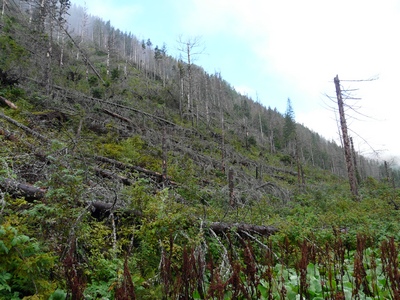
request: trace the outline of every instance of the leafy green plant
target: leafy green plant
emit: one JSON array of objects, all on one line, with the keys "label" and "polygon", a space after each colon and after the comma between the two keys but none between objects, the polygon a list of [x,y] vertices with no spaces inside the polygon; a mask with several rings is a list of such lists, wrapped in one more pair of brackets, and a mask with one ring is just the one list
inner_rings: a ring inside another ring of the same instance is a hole
[{"label": "leafy green plant", "polygon": [[31,296],[36,295],[39,297],[49,297],[55,287],[49,277],[50,272],[54,264],[55,258],[51,253],[43,252],[40,244],[32,238],[26,235],[19,233],[17,224],[12,225],[10,222],[5,222],[0,227],[0,270],[0,297],[3,299],[13,299],[17,296]]}]

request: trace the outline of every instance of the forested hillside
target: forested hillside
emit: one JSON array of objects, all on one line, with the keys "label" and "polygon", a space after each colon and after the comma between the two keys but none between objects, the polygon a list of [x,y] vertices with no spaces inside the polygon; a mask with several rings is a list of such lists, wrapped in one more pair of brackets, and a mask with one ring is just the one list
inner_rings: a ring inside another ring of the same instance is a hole
[{"label": "forested hillside", "polygon": [[347,299],[361,297],[367,299],[400,299],[399,252],[399,172],[386,162],[369,159],[352,150],[359,196],[355,199],[350,192],[343,148],[296,122],[290,99],[285,99],[288,108],[284,114],[240,94],[219,73],[209,74],[200,66],[193,64],[200,42],[194,38],[181,38],[177,45],[182,51],[179,59],[169,55],[167,45],[153,45],[150,38],[141,41],[132,33],[123,32],[80,7],[71,7],[70,0],[36,1],[1,0],[0,24],[0,299]]}]

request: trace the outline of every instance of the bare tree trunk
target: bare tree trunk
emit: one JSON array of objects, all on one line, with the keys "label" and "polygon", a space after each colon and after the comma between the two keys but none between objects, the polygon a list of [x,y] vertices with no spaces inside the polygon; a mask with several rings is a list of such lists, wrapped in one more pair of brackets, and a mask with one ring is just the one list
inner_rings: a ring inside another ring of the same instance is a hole
[{"label": "bare tree trunk", "polygon": [[188,115],[191,117],[192,123],[192,127],[194,124],[193,125],[194,119],[193,113],[192,94],[192,77],[191,58],[191,53],[190,51],[191,47],[189,42],[187,42],[187,48],[188,70],[188,94],[187,99],[188,97],[188,104],[187,111]]},{"label": "bare tree trunk", "polygon": [[110,39],[107,44],[107,53],[106,68],[106,72],[108,79],[110,75],[110,43],[111,45]]},{"label": "bare tree trunk", "polygon": [[163,128],[162,145],[162,150],[163,154],[162,163],[162,176],[163,186],[166,186],[167,182],[167,154],[166,135],[166,127],[165,124]]},{"label": "bare tree trunk", "polygon": [[394,206],[395,210],[399,210],[400,209],[399,205],[395,202],[397,193],[394,178],[394,176],[391,176],[387,161],[384,161],[385,174],[388,185],[392,184],[393,192],[392,191],[390,198],[389,196],[389,200]]},{"label": "bare tree trunk", "polygon": [[258,114],[259,118],[260,131],[261,141],[263,144],[263,130],[262,126],[261,113],[262,109],[261,108],[261,104],[259,103],[258,94],[257,95],[257,103],[260,105]]},{"label": "bare tree trunk", "polygon": [[220,105],[221,125],[221,170],[224,174],[225,172],[225,135],[224,130],[225,132],[224,125],[224,114],[221,103]]},{"label": "bare tree trunk", "polygon": [[46,0],[42,0],[40,6],[40,7],[39,26],[39,32],[43,33],[45,28],[46,9],[45,3],[46,5]]},{"label": "bare tree trunk", "polygon": [[180,36],[178,43],[182,45],[179,47],[179,51],[185,53],[186,57],[188,81],[187,102],[187,114],[189,119],[190,117],[193,127],[195,120],[195,115],[194,106],[195,104],[193,94],[193,77],[192,70],[193,72],[192,66],[193,62],[197,55],[203,51],[198,52],[194,52],[194,48],[195,49],[200,46],[200,39],[198,38],[188,39],[184,42]]},{"label": "bare tree trunk", "polygon": [[53,47],[52,48],[53,40],[53,21],[51,17],[50,19],[50,32],[48,40],[48,47],[46,55],[47,57],[47,64],[46,68],[45,75],[46,88],[47,94],[50,94],[51,80],[51,67],[52,63]]},{"label": "bare tree trunk", "polygon": [[230,169],[228,174],[229,190],[229,199],[230,205],[231,207],[235,207],[236,205],[234,197],[234,191],[233,174],[233,169]]},{"label": "bare tree trunk", "polygon": [[77,48],[82,55],[85,63],[88,65],[100,80],[104,85],[105,83],[105,82],[99,73],[92,64],[89,60],[88,58],[83,51],[72,37],[64,27],[62,27],[65,33],[72,42]]},{"label": "bare tree trunk", "polygon": [[208,79],[206,75],[207,74],[203,74],[205,75],[205,104],[206,120],[207,126],[208,128],[210,124],[210,120],[209,103],[209,93],[210,95]]},{"label": "bare tree trunk", "polygon": [[60,59],[59,66],[62,67],[63,67],[64,63],[64,45],[65,47],[64,42],[65,37],[63,33],[61,33],[62,37],[61,38],[61,44],[60,48],[61,46],[60,53]]},{"label": "bare tree trunk", "polygon": [[351,192],[355,200],[359,201],[358,189],[355,174],[354,167],[351,150],[350,141],[348,134],[348,130],[344,110],[344,105],[342,97],[342,94],[340,86],[340,81],[337,75],[334,79],[338,104],[340,119],[341,128],[343,140],[345,155],[346,162]]},{"label": "bare tree trunk", "polygon": [[1,15],[2,17],[3,18],[5,10],[5,8],[7,4],[6,0],[3,0],[2,11]]},{"label": "bare tree trunk", "polygon": [[384,161],[384,165],[385,171],[386,180],[389,184],[390,182],[390,174],[388,165],[387,161]]},{"label": "bare tree trunk", "polygon": [[313,149],[312,140],[310,143],[310,151],[311,159],[313,167],[315,166],[314,158]]},{"label": "bare tree trunk", "polygon": [[184,93],[184,77],[183,70],[181,67],[179,71],[180,81],[180,93],[179,106],[179,110],[181,121],[183,117],[183,105]]},{"label": "bare tree trunk", "polygon": [[299,190],[303,190],[303,181],[301,181],[305,178],[302,175],[302,169],[303,171],[301,164],[299,153],[299,147],[297,138],[295,138],[295,153],[297,169],[297,178]]},{"label": "bare tree trunk", "polygon": [[353,139],[354,138],[350,137],[351,146],[353,161],[354,165],[354,169],[357,182],[358,185],[362,184],[361,183],[361,179],[360,174],[358,168],[357,162],[357,158],[354,146]]}]

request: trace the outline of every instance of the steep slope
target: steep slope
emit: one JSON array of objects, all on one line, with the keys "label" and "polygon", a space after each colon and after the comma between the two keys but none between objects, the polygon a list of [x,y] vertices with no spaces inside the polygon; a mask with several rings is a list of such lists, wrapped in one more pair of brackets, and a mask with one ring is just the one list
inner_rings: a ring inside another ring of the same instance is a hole
[{"label": "steep slope", "polygon": [[[239,297],[258,298],[265,295],[267,285],[271,294],[284,296],[283,285],[272,285],[272,269],[277,265],[300,270],[299,258],[314,245],[328,249],[353,251],[363,240],[357,238],[357,233],[368,233],[369,245],[376,247],[384,235],[393,236],[398,233],[398,191],[370,177],[373,173],[379,173],[379,164],[360,158],[364,167],[361,204],[352,202],[344,176],[342,149],[297,124],[297,142],[284,138],[284,117],[275,110],[268,109],[237,93],[217,74],[208,76],[200,67],[179,62],[161,52],[158,64],[153,49],[144,48],[138,57],[129,58],[135,52],[134,37],[123,34],[97,19],[98,31],[107,33],[95,42],[64,32],[62,23],[51,17],[63,7],[46,7],[46,13],[25,15],[20,8],[27,4],[23,0],[19,6],[10,6],[1,22],[0,151],[1,155],[0,182],[0,249],[1,253],[0,296],[5,299],[29,297],[72,299],[107,297],[116,299],[207,298]],[[128,38],[133,48],[123,50],[116,44]],[[319,253],[321,265],[329,260],[331,253]],[[315,256],[308,261],[318,262]],[[192,75],[186,76],[190,66]]]}]

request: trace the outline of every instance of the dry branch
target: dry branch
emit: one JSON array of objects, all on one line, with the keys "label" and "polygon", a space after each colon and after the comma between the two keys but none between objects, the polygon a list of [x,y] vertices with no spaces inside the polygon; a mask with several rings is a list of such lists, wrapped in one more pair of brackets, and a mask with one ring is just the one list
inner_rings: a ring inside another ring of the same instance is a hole
[{"label": "dry branch", "polygon": [[256,187],[255,186],[255,190],[263,189],[263,190],[268,192],[272,195],[284,201],[284,202],[288,202],[290,199],[290,192],[287,190],[278,186],[278,185],[272,182],[266,182],[261,185]]},{"label": "dry branch", "polygon": [[12,102],[5,98],[1,96],[0,97],[0,103],[2,103],[8,106],[13,109],[17,109],[18,107]]},{"label": "dry branch", "polygon": [[166,119],[157,116],[138,109],[136,109],[132,107],[119,104],[97,98],[91,97],[81,93],[75,92],[77,91],[72,91],[60,86],[53,85],[52,87],[56,89],[64,92],[71,97],[76,98],[80,98],[89,101],[108,105],[135,112],[143,115],[147,117],[175,127],[192,133],[199,134],[198,132],[193,129],[191,129],[185,128],[174,123]]},{"label": "dry branch", "polygon": [[107,114],[111,116],[121,120],[129,124],[132,124],[133,123],[132,120],[129,119],[124,117],[109,110],[103,108],[102,111]]},{"label": "dry branch", "polygon": [[61,26],[61,27],[64,31],[68,37],[73,43],[77,49],[78,49],[82,56],[84,60],[84,62],[88,64],[92,70],[104,85],[105,83],[105,81],[104,80],[96,69],[88,58],[85,52],[80,48],[78,44],[72,37],[66,29]]},{"label": "dry branch", "polygon": [[108,101],[103,100],[96,98],[85,96],[83,97],[85,98],[94,101],[117,107],[128,110],[133,111],[137,113],[139,113],[148,117],[176,127],[180,127],[178,125],[170,121],[165,119],[151,114],[137,109],[119,104]]}]

